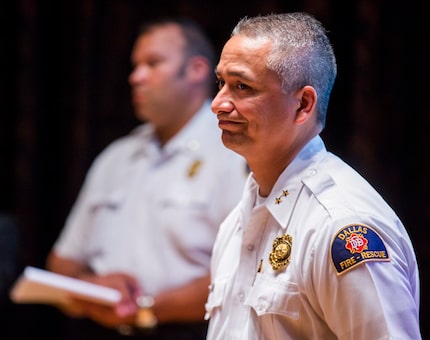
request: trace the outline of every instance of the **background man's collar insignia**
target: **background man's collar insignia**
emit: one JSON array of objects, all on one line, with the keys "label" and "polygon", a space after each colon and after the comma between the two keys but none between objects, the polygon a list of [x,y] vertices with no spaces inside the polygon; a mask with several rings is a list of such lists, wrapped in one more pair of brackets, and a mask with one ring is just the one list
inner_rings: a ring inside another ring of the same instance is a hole
[{"label": "background man's collar insignia", "polygon": [[191,178],[195,176],[197,174],[200,169],[202,165],[202,161],[200,160],[195,160],[191,165],[188,170],[188,172],[187,174],[189,178]]}]

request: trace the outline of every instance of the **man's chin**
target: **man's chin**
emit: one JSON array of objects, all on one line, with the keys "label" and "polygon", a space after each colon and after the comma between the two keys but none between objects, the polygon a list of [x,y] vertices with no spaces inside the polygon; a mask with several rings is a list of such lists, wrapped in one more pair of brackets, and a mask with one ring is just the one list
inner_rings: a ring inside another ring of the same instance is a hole
[{"label": "man's chin", "polygon": [[145,122],[151,120],[148,118],[150,118],[147,112],[141,108],[135,108],[135,115],[136,119],[140,121]]},{"label": "man's chin", "polygon": [[222,141],[225,147],[235,152],[240,153],[240,150],[243,145],[243,139],[240,135],[227,131],[223,130],[222,135]]}]

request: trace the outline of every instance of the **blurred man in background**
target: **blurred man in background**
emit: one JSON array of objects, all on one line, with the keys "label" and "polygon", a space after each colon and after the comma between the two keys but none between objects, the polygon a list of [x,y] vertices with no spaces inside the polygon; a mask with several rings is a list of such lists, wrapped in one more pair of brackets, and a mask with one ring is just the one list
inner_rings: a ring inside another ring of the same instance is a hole
[{"label": "blurred man in background", "polygon": [[186,20],[169,19],[143,25],[130,56],[134,68],[129,78],[136,115],[144,123],[130,134],[112,143],[99,155],[90,169],[80,193],[61,234],[47,260],[47,269],[65,275],[118,289],[122,294],[122,300],[112,308],[77,300],[62,308],[66,314],[82,320],[84,325],[76,326],[70,337],[82,339],[108,339],[125,335],[152,339],[205,339],[207,325],[203,317],[209,282],[209,268],[212,246],[220,223],[239,200],[246,177],[246,165],[244,159],[223,146],[216,120],[210,109],[213,86],[214,52],[209,40],[196,24]]}]

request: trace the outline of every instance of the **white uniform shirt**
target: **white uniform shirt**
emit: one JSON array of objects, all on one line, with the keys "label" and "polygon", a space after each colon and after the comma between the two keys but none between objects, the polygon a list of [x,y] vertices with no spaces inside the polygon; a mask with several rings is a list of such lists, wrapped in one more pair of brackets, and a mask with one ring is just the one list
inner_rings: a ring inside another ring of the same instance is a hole
[{"label": "white uniform shirt", "polygon": [[[349,166],[332,154],[327,152],[320,137],[315,137],[282,173],[268,198],[261,205],[255,204],[258,190],[257,184],[250,174],[241,203],[222,224],[215,244],[211,267],[212,279],[205,317],[210,319],[208,340],[259,339],[270,340],[327,339],[420,339],[418,315],[419,303],[419,281],[416,261],[411,242],[402,224],[392,210],[369,184]],[[276,236],[291,235],[291,254],[285,268],[273,269],[269,258]]]},{"label": "white uniform shirt", "polygon": [[131,134],[112,143],[95,161],[88,174],[79,196],[68,218],[59,239],[54,246],[57,253],[61,256],[83,261],[100,274],[118,271],[134,274],[141,283],[144,293],[154,295],[163,290],[183,284],[208,273],[212,248],[219,225],[240,199],[247,176],[245,160],[225,147],[222,143],[216,117],[210,110],[210,105],[208,101],[190,123],[160,150],[150,124],[144,124]]}]

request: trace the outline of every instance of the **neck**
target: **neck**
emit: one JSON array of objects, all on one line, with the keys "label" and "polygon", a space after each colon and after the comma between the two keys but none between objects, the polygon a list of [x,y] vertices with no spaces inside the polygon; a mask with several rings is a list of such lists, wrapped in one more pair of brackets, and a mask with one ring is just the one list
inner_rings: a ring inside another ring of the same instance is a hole
[{"label": "neck", "polygon": [[279,177],[282,173],[294,159],[303,148],[316,134],[311,134],[301,139],[297,138],[296,142],[292,145],[284,147],[282,146],[275,150],[267,151],[259,153],[255,151],[251,157],[246,157],[249,166],[253,173],[255,179],[259,186],[259,194],[264,197],[269,195]]},{"label": "neck", "polygon": [[[271,192],[273,187],[281,174],[292,160],[288,158],[280,160],[267,160],[261,159],[255,162],[248,161],[249,166],[253,173],[255,179],[259,186],[259,195],[263,197],[267,197]],[[268,163],[271,166],[267,166]]]},{"label": "neck", "polygon": [[171,121],[167,124],[163,126],[157,126],[155,132],[159,141],[160,145],[163,146],[178,133],[182,130],[194,116],[203,105],[206,100],[206,98],[196,96],[194,100],[190,100],[184,105],[180,106],[180,105],[175,106],[175,112],[171,113],[170,117],[176,117],[175,122]]}]

